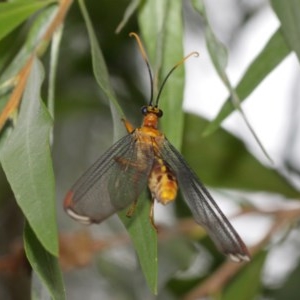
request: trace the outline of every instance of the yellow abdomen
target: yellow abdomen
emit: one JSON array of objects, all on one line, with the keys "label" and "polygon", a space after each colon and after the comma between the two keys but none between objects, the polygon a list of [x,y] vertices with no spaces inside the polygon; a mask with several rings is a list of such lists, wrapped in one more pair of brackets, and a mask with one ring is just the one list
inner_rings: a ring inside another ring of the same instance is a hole
[{"label": "yellow abdomen", "polygon": [[154,162],[153,167],[148,180],[148,186],[151,192],[153,198],[154,198],[159,202],[165,205],[170,202],[174,201],[177,195],[178,186],[176,178],[169,166],[166,165],[164,161],[158,158]]}]

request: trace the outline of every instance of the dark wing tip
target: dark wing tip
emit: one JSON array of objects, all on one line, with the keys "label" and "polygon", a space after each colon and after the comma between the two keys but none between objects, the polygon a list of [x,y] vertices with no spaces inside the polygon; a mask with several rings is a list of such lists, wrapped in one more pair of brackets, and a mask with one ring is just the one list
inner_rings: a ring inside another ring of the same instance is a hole
[{"label": "dark wing tip", "polygon": [[234,253],[236,254],[229,253],[231,254],[228,254],[229,257],[231,261],[239,263],[242,262],[249,262],[251,260],[250,255],[246,254]]},{"label": "dark wing tip", "polygon": [[223,252],[229,257],[231,261],[239,263],[244,262],[248,262],[251,260],[251,256],[249,252],[247,247],[242,240],[236,233],[236,238],[235,243],[231,244],[232,246],[235,245],[235,247],[228,248],[224,251]]},{"label": "dark wing tip", "polygon": [[83,224],[88,225],[92,223],[94,222],[87,216],[81,215],[75,212],[74,207],[73,197],[74,195],[73,191],[70,190],[65,197],[63,206],[68,215],[77,221],[78,221]]}]

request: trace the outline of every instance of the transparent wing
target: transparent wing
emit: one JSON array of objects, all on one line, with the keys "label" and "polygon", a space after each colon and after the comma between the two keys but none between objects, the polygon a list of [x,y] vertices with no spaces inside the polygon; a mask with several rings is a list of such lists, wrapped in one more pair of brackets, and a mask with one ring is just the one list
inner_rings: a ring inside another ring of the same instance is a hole
[{"label": "transparent wing", "polygon": [[67,194],[64,201],[64,208],[70,216],[77,220],[87,224],[92,223],[99,223],[117,211],[124,208],[137,199],[143,189],[147,186],[147,182],[153,159],[153,153],[152,148],[145,145],[141,147],[135,135],[135,132],[127,135],[121,139],[110,148],[82,175]]},{"label": "transparent wing", "polygon": [[248,261],[250,258],[247,248],[235,230],[215,202],[210,194],[187,164],[181,154],[166,140],[165,140],[161,149],[161,156],[170,166],[173,170],[177,178],[181,192],[193,215],[196,222],[205,228],[216,245],[222,252],[230,257],[234,261]]}]

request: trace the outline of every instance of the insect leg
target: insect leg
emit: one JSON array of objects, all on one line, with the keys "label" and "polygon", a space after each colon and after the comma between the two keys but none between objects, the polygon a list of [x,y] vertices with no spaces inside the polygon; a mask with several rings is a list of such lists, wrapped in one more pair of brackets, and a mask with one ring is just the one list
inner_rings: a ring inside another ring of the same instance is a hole
[{"label": "insect leg", "polygon": [[152,197],[150,211],[149,210],[149,215],[150,223],[157,233],[158,231],[158,229],[154,221],[154,200]]},{"label": "insect leg", "polygon": [[135,129],[131,123],[125,119],[122,119],[122,123],[123,122],[126,129],[128,133],[132,133],[134,130]]},{"label": "insect leg", "polygon": [[137,204],[138,199],[136,199],[130,206],[126,214],[126,216],[130,218],[134,214]]}]

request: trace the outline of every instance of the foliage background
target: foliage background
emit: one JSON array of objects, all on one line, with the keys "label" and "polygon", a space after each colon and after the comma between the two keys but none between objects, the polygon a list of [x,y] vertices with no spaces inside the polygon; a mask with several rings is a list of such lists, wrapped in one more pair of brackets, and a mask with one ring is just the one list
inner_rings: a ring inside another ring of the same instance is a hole
[{"label": "foliage background", "polygon": [[[182,57],[182,43],[183,23],[172,14],[177,8],[189,20],[186,7],[193,11],[192,3],[199,9],[194,12],[206,38],[217,72],[230,91],[233,87],[227,81],[226,56],[210,27],[210,15],[206,18],[201,1],[86,1],[86,7],[96,34],[96,39],[100,45],[115,96],[106,84],[105,72],[98,52],[92,64],[90,42],[82,12],[82,1],[72,3],[66,18],[54,24],[64,23],[63,34],[59,50],[57,72],[56,76],[54,110],[49,93],[49,75],[55,64],[51,61],[50,46],[43,42],[53,40],[53,32],[48,38],[40,32],[49,27],[50,16],[54,15],[69,1],[61,1],[59,9],[54,1],[11,1],[10,15],[4,3],[0,3],[0,90],[2,113],[14,91],[21,87],[13,80],[33,52],[40,57],[46,75],[36,61],[29,66],[31,71],[18,116],[16,104],[6,119],[1,135],[0,159],[4,171],[1,175],[0,221],[0,299],[29,299],[31,294],[34,299],[65,299],[64,288],[68,299],[98,298],[113,299],[193,299],[207,294],[214,298],[225,299],[297,299],[299,292],[297,281],[299,270],[299,208],[295,205],[290,209],[291,199],[299,200],[299,192],[282,173],[292,172],[294,183],[298,176],[297,164],[287,156],[280,170],[273,170],[260,163],[237,138],[221,129],[213,132],[234,107],[229,101],[218,117],[209,125],[206,119],[182,112],[182,100],[184,76],[182,67],[168,83],[165,94],[161,101],[165,115],[162,128],[171,141],[178,147],[182,146],[182,153],[206,185],[216,188],[215,197],[229,198],[240,221],[251,229],[258,216],[267,218],[269,223],[260,240],[250,246],[253,259],[248,265],[237,265],[226,261],[202,230],[193,223],[189,212],[180,198],[172,208],[164,208],[163,217],[157,218],[162,224],[158,245],[158,281],[156,282],[156,264],[152,263],[141,268],[132,245],[121,222],[114,216],[102,225],[86,229],[69,219],[62,210],[62,200],[69,187],[85,169],[111,145],[113,139],[122,134],[119,119],[120,109],[113,106],[116,98],[126,117],[136,125],[140,123],[139,109],[148,99],[148,83],[145,68],[135,43],[127,34],[132,31],[140,32],[147,48],[151,63],[156,71],[159,66],[158,80],[176,62]],[[283,2],[273,0],[269,3],[260,1],[254,9],[237,1],[232,1],[240,7],[241,21],[239,26],[233,26],[227,47],[234,45],[234,37],[264,5],[272,5],[281,23],[280,27],[245,74],[236,92],[243,101],[292,50],[299,57],[298,39],[300,2],[295,0]],[[285,270],[277,282],[268,277],[269,260],[277,254],[279,264],[293,262],[293,267]],[[115,31],[130,3],[133,13],[117,36]],[[272,210],[262,209],[251,200],[257,198],[261,200],[268,199]],[[140,260],[146,262],[148,258],[141,247],[139,254]],[[161,23],[168,9],[171,13],[163,27]],[[290,130],[297,133],[297,121],[292,119],[294,125]],[[155,248],[155,240],[149,240],[149,248]],[[205,129],[212,134],[205,137],[201,136]],[[155,291],[157,285],[158,297],[150,291]],[[162,32],[162,41],[156,32]],[[51,147],[51,157],[49,151],[49,135]],[[174,92],[180,100],[174,100]],[[60,251],[60,267],[57,261]],[[50,92],[55,90],[50,83]],[[39,103],[39,92],[43,101]],[[54,126],[52,133],[51,116]]]}]

